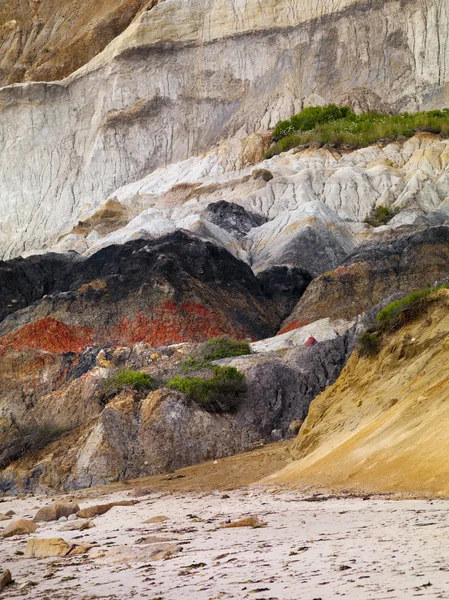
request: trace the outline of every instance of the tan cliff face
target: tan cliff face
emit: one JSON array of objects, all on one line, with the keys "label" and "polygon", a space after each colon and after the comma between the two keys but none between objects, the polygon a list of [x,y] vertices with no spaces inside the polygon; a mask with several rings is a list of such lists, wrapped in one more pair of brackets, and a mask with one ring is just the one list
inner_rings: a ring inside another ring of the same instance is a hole
[{"label": "tan cliff face", "polygon": [[86,63],[105,48],[107,44],[127,27],[139,11],[148,4],[148,0],[101,0],[94,2],[86,0],[67,1],[63,0],[29,0],[21,2],[6,0],[0,4],[0,86],[25,81],[49,81],[62,79]]},{"label": "tan cliff face", "polygon": [[370,492],[393,492],[449,496],[449,479],[446,459],[449,446],[449,380],[447,370],[449,343],[449,291],[444,289],[426,300],[426,311],[415,321],[392,334],[385,334],[379,355],[362,359],[355,351],[336,383],[325,391],[312,402],[308,416],[293,447],[292,454],[296,460],[275,476],[275,480],[339,489]]}]

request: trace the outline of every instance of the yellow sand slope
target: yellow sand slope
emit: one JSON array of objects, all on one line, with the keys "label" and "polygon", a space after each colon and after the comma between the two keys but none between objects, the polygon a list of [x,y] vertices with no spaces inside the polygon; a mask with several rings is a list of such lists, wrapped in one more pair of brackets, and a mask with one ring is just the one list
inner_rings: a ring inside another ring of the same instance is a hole
[{"label": "yellow sand slope", "polygon": [[292,449],[293,456],[296,460],[271,478],[279,482],[288,482],[339,489],[373,492],[398,492],[449,496],[449,290],[442,290],[426,299],[426,313],[396,332],[384,335],[380,352],[373,358],[363,358],[355,351],[336,383],[315,399],[306,420]]}]

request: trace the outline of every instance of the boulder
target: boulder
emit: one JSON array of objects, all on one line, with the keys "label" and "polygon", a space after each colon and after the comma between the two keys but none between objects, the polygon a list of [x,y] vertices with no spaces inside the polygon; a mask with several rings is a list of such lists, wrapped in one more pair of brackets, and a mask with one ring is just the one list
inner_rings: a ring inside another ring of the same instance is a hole
[{"label": "boulder", "polygon": [[151,518],[143,522],[148,524],[159,523],[164,522],[168,520],[168,517],[163,515],[160,515],[152,517]]},{"label": "boulder", "polygon": [[6,538],[18,535],[28,535],[35,532],[39,526],[31,520],[24,519],[20,519],[12,522],[4,529],[2,533],[2,537]]},{"label": "boulder", "polygon": [[249,516],[243,517],[237,520],[222,524],[220,528],[229,528],[250,527],[255,528],[266,527],[267,523],[259,519],[260,518],[256,515]]},{"label": "boulder", "polygon": [[84,554],[89,551],[92,546],[88,544],[79,544],[67,542],[61,538],[38,538],[28,540],[24,555],[25,558],[39,558],[60,557],[64,557]]},{"label": "boulder", "polygon": [[63,517],[67,517],[78,512],[81,508],[74,502],[56,502],[49,506],[43,507],[37,512],[32,521],[39,522],[45,522],[56,521]]},{"label": "boulder", "polygon": [[59,531],[77,531],[75,530],[83,531],[95,527],[95,524],[91,521],[87,519],[85,520],[78,519],[75,521],[69,522],[62,525],[59,529]]},{"label": "boulder", "polygon": [[4,571],[0,573],[0,593],[9,585],[13,582],[11,572],[7,569],[4,570]]},{"label": "boulder", "polygon": [[109,503],[101,505],[94,505],[77,511],[76,515],[80,518],[89,519],[93,517],[102,515],[109,511],[112,508],[116,506],[131,506],[139,502],[135,500],[123,500]]}]

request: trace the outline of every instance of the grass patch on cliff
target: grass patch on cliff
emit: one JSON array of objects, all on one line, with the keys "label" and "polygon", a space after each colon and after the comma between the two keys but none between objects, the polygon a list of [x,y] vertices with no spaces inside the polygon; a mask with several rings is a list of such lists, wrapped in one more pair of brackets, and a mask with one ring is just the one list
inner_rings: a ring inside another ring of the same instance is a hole
[{"label": "grass patch on cliff", "polygon": [[377,321],[379,326],[383,329],[394,329],[399,328],[418,317],[425,310],[425,306],[423,300],[431,294],[436,292],[441,289],[449,289],[449,282],[435,287],[429,287],[422,290],[417,290],[398,300],[392,302],[382,309],[377,315]]},{"label": "grass patch on cliff", "polygon": [[266,153],[266,159],[296,147],[313,143],[334,147],[347,146],[353,148],[359,148],[368,146],[377,142],[391,141],[400,137],[410,138],[417,133],[427,132],[449,137],[449,109],[426,111],[411,114],[407,112],[400,115],[389,115],[377,112],[370,112],[357,115],[347,107],[338,107],[334,105],[329,105],[325,107],[310,107],[288,120],[279,122],[272,133],[273,144]]},{"label": "grass patch on cliff", "polygon": [[399,209],[383,206],[377,206],[373,212],[373,214],[366,218],[365,222],[373,227],[379,227],[386,224],[397,214]]},{"label": "grass patch on cliff", "polygon": [[13,462],[21,458],[28,453],[40,451],[48,445],[58,439],[68,431],[68,429],[57,426],[53,423],[44,423],[37,426],[24,426],[18,427],[15,435],[3,447],[0,451],[0,470],[5,468]]},{"label": "grass patch on cliff", "polygon": [[116,395],[124,390],[135,391],[143,394],[155,388],[155,385],[152,378],[146,373],[142,371],[136,371],[128,369],[120,369],[115,371],[104,380],[101,386],[100,393],[98,400],[104,406]]},{"label": "grass patch on cliff", "polygon": [[359,355],[366,357],[374,356],[378,353],[380,344],[379,335],[375,332],[365,332],[360,336],[359,343]]},{"label": "grass patch on cliff", "polygon": [[168,382],[167,386],[171,389],[177,390],[185,394],[204,409],[208,411],[218,413],[233,412],[237,409],[241,397],[246,391],[246,384],[244,375],[238,371],[235,367],[226,366],[226,367],[215,366],[212,370],[212,375],[210,378],[196,377],[189,377],[175,376]]},{"label": "grass patch on cliff", "polygon": [[249,342],[245,341],[240,341],[234,340],[226,336],[222,336],[220,337],[211,339],[198,346],[194,353],[193,358],[202,361],[212,361],[230,357],[237,357],[249,354],[251,353],[251,348]]},{"label": "grass patch on cliff", "polygon": [[184,373],[189,373],[206,369],[213,369],[213,365],[210,360],[198,359],[191,357],[189,357],[182,363],[181,370]]}]

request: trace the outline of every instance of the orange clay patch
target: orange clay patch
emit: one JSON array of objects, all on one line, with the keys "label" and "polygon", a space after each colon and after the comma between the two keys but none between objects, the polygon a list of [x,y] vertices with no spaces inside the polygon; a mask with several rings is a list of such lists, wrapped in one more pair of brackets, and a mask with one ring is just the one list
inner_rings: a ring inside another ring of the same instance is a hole
[{"label": "orange clay patch", "polygon": [[90,328],[86,327],[71,327],[53,318],[48,317],[24,326],[18,330],[1,338],[0,339],[0,348],[7,349],[21,350],[27,348],[33,348],[55,353],[75,352],[79,353],[91,343],[92,339],[92,332]]},{"label": "orange clay patch", "polygon": [[147,318],[142,312],[138,312],[134,320],[124,316],[111,337],[127,344],[134,344],[140,342],[145,342],[155,346],[163,345],[171,343],[190,342],[199,342],[212,337],[228,334],[240,339],[246,337],[245,332],[233,328],[228,320],[200,304],[191,302],[178,305],[171,301],[167,301],[159,309],[153,319]]}]

